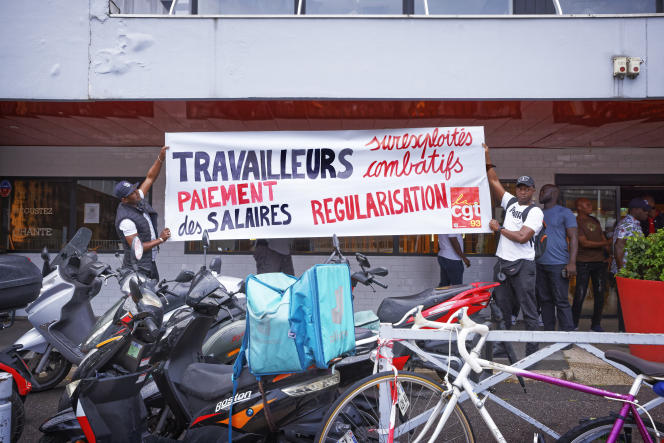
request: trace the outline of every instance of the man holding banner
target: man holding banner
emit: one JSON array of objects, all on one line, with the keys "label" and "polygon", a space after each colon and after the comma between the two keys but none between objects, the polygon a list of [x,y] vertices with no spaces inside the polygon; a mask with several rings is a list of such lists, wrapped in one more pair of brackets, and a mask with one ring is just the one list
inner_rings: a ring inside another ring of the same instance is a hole
[{"label": "man holding banner", "polygon": [[294,275],[294,268],[290,250],[290,238],[279,238],[275,239],[257,239],[253,255],[256,262],[257,274],[276,272],[282,272],[290,275]]},{"label": "man holding banner", "polygon": [[152,279],[159,279],[159,275],[155,261],[159,246],[171,237],[170,228],[164,228],[157,237],[157,213],[144,198],[159,175],[162,165],[166,158],[166,152],[169,146],[163,146],[155,161],[148,171],[146,178],[142,183],[136,183],[132,184],[124,180],[115,185],[114,194],[120,201],[116,211],[115,226],[118,237],[123,244],[125,252],[122,266],[129,267],[131,262],[130,257],[131,252],[130,247],[136,235],[141,240],[145,253],[138,262],[139,269]]},{"label": "man holding banner", "polygon": [[[498,259],[495,269],[495,278],[503,283],[493,291],[504,320],[504,325],[508,330],[511,326],[510,320],[515,303],[521,306],[527,330],[538,330],[538,314],[536,298],[536,275],[535,252],[533,244],[530,240],[541,230],[543,222],[543,211],[531,203],[535,190],[534,180],[528,176],[521,176],[517,181],[516,197],[506,191],[500,182],[490,158],[488,145],[484,144],[487,176],[491,190],[506,212],[503,227],[493,218],[488,224],[492,231],[501,233],[496,253]],[[526,343],[526,354],[529,355],[538,349],[538,343]]]}]

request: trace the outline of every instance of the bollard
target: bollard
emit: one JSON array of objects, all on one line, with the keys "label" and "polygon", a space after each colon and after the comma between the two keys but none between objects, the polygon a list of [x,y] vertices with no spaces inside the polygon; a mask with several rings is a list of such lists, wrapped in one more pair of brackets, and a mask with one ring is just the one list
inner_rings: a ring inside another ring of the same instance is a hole
[{"label": "bollard", "polygon": [[5,443],[11,443],[11,438],[12,434],[11,429],[12,407],[11,400],[13,384],[12,374],[4,372],[0,372],[0,442]]}]

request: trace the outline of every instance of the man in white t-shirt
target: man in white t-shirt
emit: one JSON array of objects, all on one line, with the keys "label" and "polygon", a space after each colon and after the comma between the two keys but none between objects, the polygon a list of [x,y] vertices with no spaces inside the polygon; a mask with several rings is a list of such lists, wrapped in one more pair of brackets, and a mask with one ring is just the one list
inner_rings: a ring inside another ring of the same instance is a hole
[{"label": "man in white t-shirt", "polygon": [[469,259],[465,256],[463,248],[463,239],[461,234],[438,234],[439,251],[437,258],[440,268],[440,280],[438,286],[441,287],[451,285],[461,285],[463,280],[464,264],[468,267],[471,265]]},{"label": "man in white t-shirt", "polygon": [[[494,196],[505,210],[505,220],[502,226],[495,220],[491,220],[489,226],[492,231],[501,233],[496,253],[498,260],[496,267],[496,278],[502,284],[494,290],[494,297],[504,320],[503,325],[509,329],[511,325],[510,320],[514,305],[519,305],[523,314],[527,330],[538,330],[538,314],[536,296],[536,274],[535,251],[532,240],[542,228],[543,220],[543,211],[531,203],[536,190],[534,180],[528,176],[519,177],[516,184],[516,197],[509,193],[504,189],[495,171],[495,166],[491,162],[488,145],[484,144],[488,182]],[[536,351],[538,347],[538,343],[526,343],[526,355]],[[523,221],[524,211],[527,215]]]}]

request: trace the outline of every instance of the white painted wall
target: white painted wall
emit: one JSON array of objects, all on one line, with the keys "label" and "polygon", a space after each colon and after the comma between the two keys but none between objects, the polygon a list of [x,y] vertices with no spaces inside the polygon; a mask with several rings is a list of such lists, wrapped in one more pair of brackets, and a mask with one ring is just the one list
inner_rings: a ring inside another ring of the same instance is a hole
[{"label": "white painted wall", "polygon": [[[492,160],[496,165],[499,177],[503,179],[514,179],[523,174],[532,175],[539,186],[554,182],[555,173],[588,173],[590,166],[595,174],[626,173],[639,173],[646,174],[661,173],[664,162],[664,148],[641,149],[629,148],[629,161],[625,163],[625,150],[621,148],[523,149],[493,149]],[[0,147],[0,177],[9,176],[93,176],[97,177],[136,176],[144,175],[159,151],[159,147],[133,148],[109,147],[105,148],[57,147]],[[391,274],[383,281],[389,285],[388,291],[377,287],[376,293],[359,286],[356,295],[356,310],[375,309],[385,296],[413,294],[438,284],[439,272],[436,258],[427,256],[398,257],[380,256],[369,256],[372,266],[386,266]],[[169,277],[175,276],[181,269],[197,270],[202,264],[202,255],[183,254],[183,243],[168,242],[162,246],[157,262],[162,276]],[[222,269],[225,274],[240,277],[255,272],[255,263],[251,255],[228,255],[222,257],[223,262]],[[464,282],[491,280],[494,259],[490,257],[475,257],[471,258],[471,267],[465,271]],[[117,284],[110,282],[95,299],[93,303],[96,313],[101,313],[111,305],[117,296]],[[296,274],[300,274],[309,267],[324,260],[327,256],[311,256],[295,255],[294,262]],[[162,218],[165,181],[163,173],[153,187],[153,203]],[[111,254],[101,254],[101,260],[116,266],[117,261]],[[36,263],[41,264],[40,254],[26,254]]]},{"label": "white painted wall", "polygon": [[[364,17],[182,17],[108,17],[108,0],[26,0],[0,2],[0,99],[161,99],[314,98],[529,99],[664,98],[664,17],[503,17],[465,18],[429,16],[376,18]],[[647,59],[637,79],[613,80],[611,56],[621,54]]]}]

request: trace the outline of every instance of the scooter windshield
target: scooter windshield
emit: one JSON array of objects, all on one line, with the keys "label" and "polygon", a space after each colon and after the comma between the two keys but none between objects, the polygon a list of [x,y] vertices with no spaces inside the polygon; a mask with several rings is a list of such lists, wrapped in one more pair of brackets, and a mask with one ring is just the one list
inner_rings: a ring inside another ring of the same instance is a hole
[{"label": "scooter windshield", "polygon": [[196,276],[195,280],[193,281],[186,299],[186,304],[193,307],[197,305],[207,296],[220,287],[220,282],[207,270]]},{"label": "scooter windshield", "polygon": [[91,239],[92,234],[91,230],[85,227],[80,227],[73,237],[62,249],[51,263],[52,266],[56,266],[66,262],[71,257],[76,256],[81,257],[87,250],[88,245]]}]

